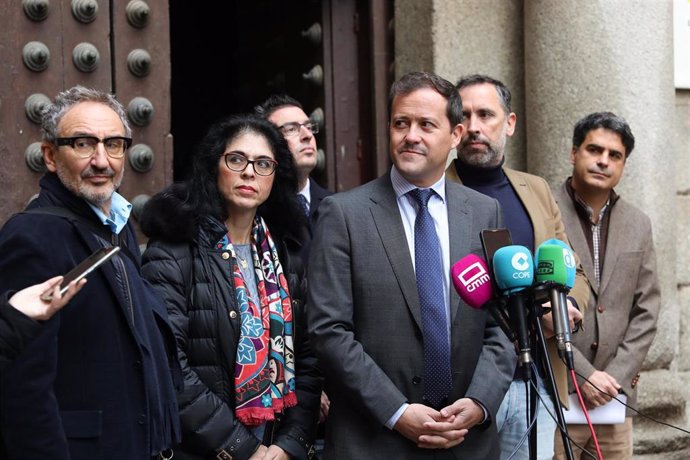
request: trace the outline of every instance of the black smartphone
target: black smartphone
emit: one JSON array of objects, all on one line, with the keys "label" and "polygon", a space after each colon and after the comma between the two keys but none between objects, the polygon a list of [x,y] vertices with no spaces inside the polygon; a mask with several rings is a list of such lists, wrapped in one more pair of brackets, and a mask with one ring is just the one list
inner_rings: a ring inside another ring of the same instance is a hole
[{"label": "black smartphone", "polygon": [[494,279],[493,264],[493,257],[495,253],[499,248],[512,245],[512,239],[510,232],[507,228],[498,228],[494,229],[485,229],[480,232],[480,238],[490,275],[491,279],[494,284],[494,289],[498,292]]},{"label": "black smartphone", "polygon": [[[100,266],[120,250],[120,246],[113,246],[99,249],[89,256],[66,274],[65,274],[60,286],[60,294],[64,295],[72,281],[78,281],[85,277],[94,270]],[[52,299],[53,287],[43,293],[41,296],[41,300],[49,301]]]}]

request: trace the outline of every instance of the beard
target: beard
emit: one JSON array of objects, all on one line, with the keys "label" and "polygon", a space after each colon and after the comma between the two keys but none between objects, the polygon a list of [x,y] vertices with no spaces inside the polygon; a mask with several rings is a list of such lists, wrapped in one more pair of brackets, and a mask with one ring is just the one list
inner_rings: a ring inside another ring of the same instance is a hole
[{"label": "beard", "polygon": [[[470,134],[462,140],[457,150],[457,157],[460,162],[467,165],[482,168],[486,168],[498,166],[503,160],[506,139],[505,135],[501,136],[501,141],[498,143],[492,143],[478,134]],[[478,150],[470,146],[470,143],[482,142],[487,148],[483,150]]]},{"label": "beard", "polygon": [[[102,207],[103,204],[109,203],[115,190],[121,185],[124,170],[123,168],[117,176],[113,169],[109,167],[102,169],[97,169],[90,165],[80,172],[79,178],[74,177],[63,163],[59,162],[56,166],[56,174],[65,187],[75,195],[85,200],[98,207]],[[95,175],[108,176],[113,182],[107,186],[95,187],[91,185],[83,180]]]}]

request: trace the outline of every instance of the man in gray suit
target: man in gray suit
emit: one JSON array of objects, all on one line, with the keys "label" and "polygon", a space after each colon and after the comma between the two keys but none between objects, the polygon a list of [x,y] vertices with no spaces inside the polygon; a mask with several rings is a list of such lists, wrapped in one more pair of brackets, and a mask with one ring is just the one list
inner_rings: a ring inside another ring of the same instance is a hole
[{"label": "man in gray suit", "polygon": [[[636,407],[636,389],[642,365],[656,332],[656,325],[660,304],[660,294],[656,271],[656,262],[650,218],[614,192],[613,188],[620,182],[627,159],[634,148],[634,137],[626,121],[612,112],[592,113],[575,124],[571,157],[573,166],[572,177],[567,179],[555,196],[572,246],[579,256],[592,290],[589,307],[584,314],[584,329],[573,336],[575,370],[581,376],[578,381],[587,407],[593,408],[607,403],[620,393],[626,395],[631,406]],[[616,425],[594,425],[603,456],[607,459],[628,459],[632,457],[632,419],[629,412],[624,423]],[[587,425],[568,425],[569,434],[576,443],[593,453],[595,448]],[[565,458],[559,436],[556,436],[556,459]],[[575,455],[582,452],[574,446]]]},{"label": "man in gray suit", "polygon": [[[354,190],[326,198],[322,203],[310,257],[310,284],[309,331],[324,372],[331,385],[331,404],[326,436],[325,459],[347,459],[498,458],[498,444],[493,419],[511,380],[515,362],[515,352],[499,327],[489,320],[486,311],[469,308],[450,287],[450,265],[470,253],[481,254],[479,234],[482,229],[502,226],[502,215],[497,201],[444,179],[448,152],[458,145],[463,132],[461,101],[452,83],[430,73],[413,72],[394,83],[389,94],[391,172]],[[434,269],[439,276],[427,276]]]}]

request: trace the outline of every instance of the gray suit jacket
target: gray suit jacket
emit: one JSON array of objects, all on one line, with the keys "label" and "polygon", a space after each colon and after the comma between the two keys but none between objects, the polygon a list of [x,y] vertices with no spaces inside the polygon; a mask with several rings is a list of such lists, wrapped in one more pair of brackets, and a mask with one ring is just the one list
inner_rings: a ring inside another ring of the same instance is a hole
[{"label": "gray suit jacket", "polygon": [[[451,287],[451,341],[453,388],[449,400],[471,397],[483,404],[490,414],[489,422],[473,429],[459,446],[444,452],[424,450],[384,425],[404,403],[423,403],[423,353],[421,315],[413,265],[390,177],[386,175],[356,189],[326,198],[322,203],[310,259],[310,285],[309,328],[315,350],[330,386],[331,407],[327,425],[325,457],[329,459],[379,458],[414,459],[440,455],[435,458],[498,458],[496,432],[492,420],[512,379],[516,354],[499,327],[489,320],[486,311],[473,309],[464,304]],[[447,180],[446,185],[450,240],[451,264],[470,253],[481,254],[479,234],[482,229],[502,226],[502,215],[497,201]]]},{"label": "gray suit jacket", "polygon": [[[572,246],[580,257],[583,268],[591,286],[590,304],[584,315],[584,329],[573,335],[575,370],[587,378],[596,370],[602,370],[612,375],[622,387],[630,405],[636,406],[636,387],[642,365],[656,332],[656,325],[660,304],[660,293],[656,270],[656,257],[653,243],[651,223],[648,216],[620,197],[610,210],[608,235],[604,264],[601,275],[601,284],[597,285],[592,257],[572,200],[564,183],[555,195]],[[579,384],[584,383],[580,377]]]}]

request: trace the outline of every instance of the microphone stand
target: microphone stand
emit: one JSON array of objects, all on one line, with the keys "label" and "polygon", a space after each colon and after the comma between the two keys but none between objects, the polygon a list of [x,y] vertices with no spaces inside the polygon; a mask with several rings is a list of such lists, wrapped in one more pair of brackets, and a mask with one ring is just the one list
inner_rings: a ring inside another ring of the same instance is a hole
[{"label": "microphone stand", "polygon": [[[538,429],[537,406],[539,402],[538,387],[538,367],[535,365],[535,372],[532,372],[530,380],[530,389],[529,394],[527,427],[530,427],[529,444],[529,460],[537,460],[538,451],[537,447],[538,435]],[[537,338],[541,332],[541,325],[536,312],[536,303],[532,297],[528,305],[531,307],[527,309],[528,320],[534,327],[530,329],[530,333],[531,349],[533,350],[538,364],[541,350],[537,346]],[[538,330],[537,336],[535,338],[535,332]],[[533,420],[534,422],[531,426],[530,423]]]},{"label": "microphone stand", "polygon": [[[540,303],[548,298],[548,292],[543,285],[533,287],[534,298],[533,309],[533,323],[539,344],[538,352],[540,352],[544,364],[545,374],[545,379],[548,383],[547,387],[553,400],[559,429],[560,430],[565,453],[567,460],[574,460],[574,456],[569,437],[561,403],[558,394],[558,390],[548,352],[548,350],[541,323],[539,319],[543,314],[543,308]],[[532,435],[536,438],[536,427]],[[536,456],[530,457],[530,459],[536,459]],[[534,392],[536,397],[536,383]],[[552,309],[552,314],[556,313]]]}]

